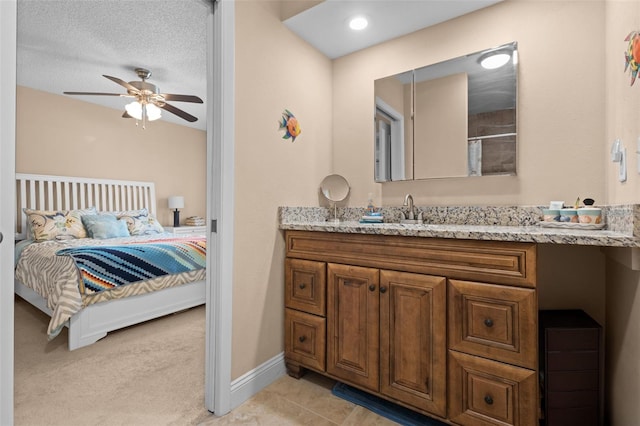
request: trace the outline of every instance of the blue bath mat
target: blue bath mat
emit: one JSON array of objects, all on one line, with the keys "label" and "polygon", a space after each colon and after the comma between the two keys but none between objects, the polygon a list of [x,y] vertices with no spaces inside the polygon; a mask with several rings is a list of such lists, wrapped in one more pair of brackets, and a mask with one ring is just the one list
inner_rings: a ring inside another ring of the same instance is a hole
[{"label": "blue bath mat", "polygon": [[336,396],[366,408],[401,425],[410,426],[447,426],[446,424],[380,398],[340,382],[336,382],[331,392]]}]

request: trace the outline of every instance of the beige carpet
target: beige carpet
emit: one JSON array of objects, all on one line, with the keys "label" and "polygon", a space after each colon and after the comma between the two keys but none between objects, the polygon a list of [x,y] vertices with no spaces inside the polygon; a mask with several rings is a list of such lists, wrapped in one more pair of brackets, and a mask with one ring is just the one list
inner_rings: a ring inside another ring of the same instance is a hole
[{"label": "beige carpet", "polygon": [[14,421],[16,426],[63,425],[67,426],[112,425],[193,425],[210,416],[204,406],[204,361],[205,310],[203,306],[111,333],[105,338],[90,346],[70,352],[67,347],[67,330],[53,341],[47,342],[46,332],[48,317],[16,296],[15,311],[15,400]]}]

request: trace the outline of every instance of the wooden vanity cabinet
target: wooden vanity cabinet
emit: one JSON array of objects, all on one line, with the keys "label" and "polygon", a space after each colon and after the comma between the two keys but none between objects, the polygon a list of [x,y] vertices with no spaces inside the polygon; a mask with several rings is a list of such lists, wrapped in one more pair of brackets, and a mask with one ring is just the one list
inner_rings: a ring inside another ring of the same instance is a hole
[{"label": "wooden vanity cabinet", "polygon": [[446,413],[446,280],[441,277],[330,263],[328,267],[327,340],[327,373],[340,380],[389,397],[425,411],[445,417]]},{"label": "wooden vanity cabinet", "polygon": [[[535,287],[535,244],[299,231],[287,231],[285,235],[287,252],[286,271],[285,359],[289,374],[299,377],[307,367],[391,401],[455,424],[466,425],[534,425],[538,423],[537,342],[537,297]],[[324,285],[327,289],[324,298],[319,294]]]}]

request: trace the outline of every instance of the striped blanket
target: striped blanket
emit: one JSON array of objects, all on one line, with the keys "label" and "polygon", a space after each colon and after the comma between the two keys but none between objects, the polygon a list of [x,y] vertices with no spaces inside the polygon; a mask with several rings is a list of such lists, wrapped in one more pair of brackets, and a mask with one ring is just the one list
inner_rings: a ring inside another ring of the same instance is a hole
[{"label": "striped blanket", "polygon": [[131,283],[150,279],[161,276],[181,273],[206,268],[206,237],[191,237],[187,239],[183,238],[151,240],[147,242],[126,244],[115,246],[87,246],[66,248],[55,252],[60,256],[68,256],[72,258],[80,273],[81,281],[80,292],[84,294],[89,292],[94,293],[111,289]]}]

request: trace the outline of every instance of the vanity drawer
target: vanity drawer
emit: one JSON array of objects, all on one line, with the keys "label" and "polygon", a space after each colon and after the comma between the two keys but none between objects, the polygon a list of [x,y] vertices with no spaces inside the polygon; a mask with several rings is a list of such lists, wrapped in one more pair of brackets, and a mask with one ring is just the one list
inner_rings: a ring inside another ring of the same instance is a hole
[{"label": "vanity drawer", "polygon": [[537,303],[535,290],[488,284],[454,280],[450,280],[448,287],[448,300],[449,348],[455,350],[494,359],[529,368],[535,369],[537,365]]},{"label": "vanity drawer", "polygon": [[320,371],[325,371],[326,365],[326,319],[324,318],[290,309],[285,309],[285,357],[289,360],[296,362],[304,366]]},{"label": "vanity drawer", "polygon": [[449,419],[456,424],[465,425],[511,425],[530,426],[537,425],[538,419],[538,405],[536,372],[470,355],[449,351]]},{"label": "vanity drawer", "polygon": [[322,316],[326,315],[325,309],[326,303],[326,263],[321,262],[297,259],[285,259],[285,306],[291,308]]}]

